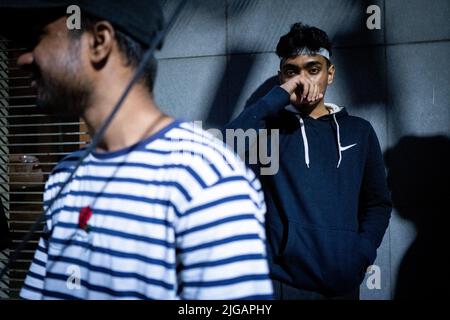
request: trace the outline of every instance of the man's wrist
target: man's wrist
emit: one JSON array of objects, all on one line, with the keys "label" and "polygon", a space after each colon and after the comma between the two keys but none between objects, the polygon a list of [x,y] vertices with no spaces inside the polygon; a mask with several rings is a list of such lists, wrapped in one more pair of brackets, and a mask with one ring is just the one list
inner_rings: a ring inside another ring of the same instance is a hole
[{"label": "man's wrist", "polygon": [[290,97],[291,95],[284,89],[280,86],[275,86],[263,99],[264,103],[268,106],[270,110],[269,112],[270,114],[278,112],[280,110],[286,106],[290,104]]}]

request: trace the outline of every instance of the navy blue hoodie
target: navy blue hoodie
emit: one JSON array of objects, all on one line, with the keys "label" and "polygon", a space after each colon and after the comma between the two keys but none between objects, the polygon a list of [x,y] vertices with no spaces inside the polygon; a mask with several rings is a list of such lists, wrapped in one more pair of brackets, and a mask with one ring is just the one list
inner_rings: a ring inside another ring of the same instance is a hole
[{"label": "navy blue hoodie", "polygon": [[301,289],[313,291],[328,295],[336,295],[349,292],[357,288],[363,280],[367,267],[373,263],[390,219],[391,203],[387,185],[383,159],[378,140],[373,128],[368,121],[349,115],[345,109],[332,105],[328,105],[332,112],[317,119],[300,115],[290,104],[289,94],[280,87],[275,87],[264,97],[252,106],[245,109],[238,118],[227,125],[224,129],[273,129],[279,129],[279,140],[280,156],[279,171],[273,175],[260,175],[261,165],[250,165],[261,180],[265,194],[267,208],[266,223],[269,258],[273,278]]}]

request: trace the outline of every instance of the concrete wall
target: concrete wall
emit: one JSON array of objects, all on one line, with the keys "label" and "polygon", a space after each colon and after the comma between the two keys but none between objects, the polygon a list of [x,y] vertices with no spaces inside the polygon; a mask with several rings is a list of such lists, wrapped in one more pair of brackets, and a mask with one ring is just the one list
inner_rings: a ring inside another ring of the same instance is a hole
[{"label": "concrete wall", "polygon": [[[189,0],[187,7],[167,39],[164,49],[158,53],[159,71],[155,92],[157,101],[163,110],[176,117],[188,120],[204,120],[208,126],[219,127],[237,115],[257,89],[264,91],[267,86],[260,86],[277,73],[279,62],[274,50],[280,36],[288,31],[291,24],[300,21],[319,27],[331,36],[335,44],[334,59],[337,70],[337,79],[328,92],[327,101],[346,106],[352,114],[361,116],[372,122],[386,154],[396,207],[389,229],[379,250],[376,264],[381,269],[381,289],[370,290],[365,283],[361,286],[363,299],[391,299],[395,297],[420,296],[431,294],[448,282],[448,275],[440,264],[442,255],[448,255],[448,251],[439,246],[441,239],[431,236],[443,223],[444,212],[450,212],[443,202],[436,201],[435,194],[448,195],[448,157],[450,130],[450,22],[450,2],[446,0],[370,0]],[[366,27],[367,7],[374,4],[381,8],[381,30],[370,30]],[[168,17],[178,2],[174,0],[160,0]],[[433,282],[427,281],[429,273],[435,268],[444,272],[434,271]],[[432,182],[440,180],[446,183],[444,189]],[[434,223],[423,223],[431,219]]]}]

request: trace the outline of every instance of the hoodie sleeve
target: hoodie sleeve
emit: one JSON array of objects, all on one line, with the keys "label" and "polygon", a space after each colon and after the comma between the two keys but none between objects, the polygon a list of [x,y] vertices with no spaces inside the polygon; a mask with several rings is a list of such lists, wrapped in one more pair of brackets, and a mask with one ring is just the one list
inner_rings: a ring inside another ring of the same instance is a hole
[{"label": "hoodie sleeve", "polygon": [[246,109],[234,120],[227,124],[222,130],[224,134],[226,129],[242,129],[244,130],[253,129],[257,130],[266,128],[265,121],[268,117],[275,114],[289,104],[290,98],[289,93],[277,85],[268,94]]},{"label": "hoodie sleeve", "polygon": [[389,223],[392,207],[389,190],[388,189],[385,168],[381,150],[379,142],[375,132],[371,125],[368,140],[368,152],[365,165],[361,192],[360,197],[360,230],[361,236],[371,242],[375,249],[379,247]]}]

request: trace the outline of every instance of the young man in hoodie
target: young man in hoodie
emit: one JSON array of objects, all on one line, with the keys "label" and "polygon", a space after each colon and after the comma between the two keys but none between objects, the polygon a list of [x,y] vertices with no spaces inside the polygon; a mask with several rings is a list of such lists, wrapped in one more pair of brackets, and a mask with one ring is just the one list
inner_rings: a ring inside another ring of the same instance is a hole
[{"label": "young man in hoodie", "polygon": [[[385,169],[379,143],[375,131],[368,121],[348,114],[346,109],[333,104],[324,102],[327,86],[332,84],[336,68],[331,62],[331,44],[325,31],[298,23],[293,25],[289,33],[280,38],[277,48],[277,54],[281,59],[279,75],[280,86],[275,87],[264,97],[241,113],[239,117],[227,125],[224,129],[256,129],[279,130],[279,147],[280,160],[278,172],[272,175],[260,175],[267,203],[267,215],[266,224],[272,276],[276,299],[359,299],[359,286],[363,280],[367,269],[374,261],[390,218],[391,204],[385,176]],[[259,174],[263,165],[259,163],[251,167]],[[269,143],[268,151],[274,150]]]}]

